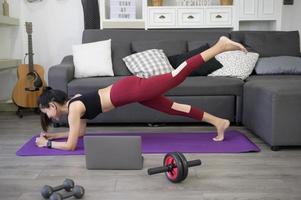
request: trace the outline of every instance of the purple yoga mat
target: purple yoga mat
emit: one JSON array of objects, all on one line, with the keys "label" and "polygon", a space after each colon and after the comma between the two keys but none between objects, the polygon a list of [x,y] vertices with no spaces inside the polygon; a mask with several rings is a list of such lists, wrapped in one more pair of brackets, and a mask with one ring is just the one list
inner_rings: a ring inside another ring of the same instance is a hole
[{"label": "purple yoga mat", "polygon": [[[155,133],[108,133],[86,134],[87,135],[99,135],[99,137],[107,135],[126,136],[142,136],[142,152],[146,154],[168,153],[169,152],[177,151],[185,153],[232,153],[255,152],[259,152],[260,150],[254,143],[247,138],[244,134],[234,130],[226,131],[224,141],[220,142],[216,142],[211,139],[216,136],[216,132],[199,132]],[[77,149],[74,151],[67,151],[52,149],[42,148],[38,148],[35,144],[35,139],[37,135],[33,137],[19,149],[16,153],[16,155],[21,156],[42,156],[65,155],[83,155],[84,151],[83,138],[79,138]],[[60,139],[59,142],[64,140]]]}]

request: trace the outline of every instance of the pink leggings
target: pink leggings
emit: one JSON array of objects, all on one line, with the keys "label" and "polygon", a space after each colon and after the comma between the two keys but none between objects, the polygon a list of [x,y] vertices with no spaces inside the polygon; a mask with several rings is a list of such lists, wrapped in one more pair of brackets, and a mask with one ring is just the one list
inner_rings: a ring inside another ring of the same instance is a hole
[{"label": "pink leggings", "polygon": [[190,111],[188,112],[179,111],[171,108],[174,102],[162,95],[169,90],[175,87],[184,81],[187,76],[201,64],[205,62],[204,61],[200,54],[198,54],[186,60],[186,66],[182,68],[173,78],[172,73],[170,73],[154,76],[149,78],[140,78],[136,76],[131,76],[123,78],[118,81],[114,83],[111,89],[110,97],[113,105],[116,107],[131,103],[138,102],[143,105],[165,113],[172,115],[179,115],[189,117],[201,121],[203,117],[204,112],[198,109],[191,106]]}]

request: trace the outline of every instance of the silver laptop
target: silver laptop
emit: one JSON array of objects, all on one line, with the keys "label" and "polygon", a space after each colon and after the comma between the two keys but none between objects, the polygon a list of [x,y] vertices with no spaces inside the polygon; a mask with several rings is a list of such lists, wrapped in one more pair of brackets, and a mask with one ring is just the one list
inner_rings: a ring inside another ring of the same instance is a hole
[{"label": "silver laptop", "polygon": [[86,169],[93,169],[124,170],[143,169],[143,159],[141,151],[141,136],[94,136],[90,135],[88,136],[84,136],[84,145],[86,161]]}]

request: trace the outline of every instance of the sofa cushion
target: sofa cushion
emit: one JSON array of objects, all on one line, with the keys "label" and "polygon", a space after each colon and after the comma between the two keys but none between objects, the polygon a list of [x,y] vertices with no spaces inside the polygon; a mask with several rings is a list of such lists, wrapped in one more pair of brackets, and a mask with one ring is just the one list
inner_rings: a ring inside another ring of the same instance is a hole
[{"label": "sofa cushion", "polygon": [[217,70],[207,76],[226,76],[239,78],[243,80],[247,78],[252,72],[258,59],[259,54],[255,53],[249,52],[247,54],[241,51],[229,51],[218,54],[216,57],[217,60],[222,63],[223,67],[222,68]]},{"label": "sofa cushion", "polygon": [[301,74],[301,59],[300,57],[286,56],[279,56],[275,57],[272,57],[260,58],[257,63],[255,70],[257,74]]},{"label": "sofa cushion", "polygon": [[[242,89],[244,82],[241,80],[236,78],[222,77],[212,77],[196,76],[194,77],[187,77],[186,80],[175,88],[172,89],[165,94],[168,96],[214,96],[218,95],[222,96],[234,95],[238,96],[242,95]],[[68,83],[68,93],[70,97],[78,93],[83,93],[95,90],[106,87],[112,84],[118,80],[124,77],[91,77],[93,78],[75,79]]]},{"label": "sofa cushion", "polygon": [[114,76],[112,63],[111,56],[111,40],[103,40],[105,41],[101,41],[83,44],[77,45],[73,45],[72,49],[73,51],[73,59],[75,68],[74,75],[75,78],[79,78],[97,76]]},{"label": "sofa cushion", "polygon": [[244,82],[241,80],[236,78],[224,77],[218,77],[198,76],[194,76],[192,77],[187,77],[184,82],[179,85],[175,88],[169,91],[168,91],[166,95],[176,96],[179,95],[185,95],[192,96],[194,95],[199,96],[197,95],[203,96],[210,95],[208,96],[215,95],[234,95],[238,96],[242,95],[242,89]]},{"label": "sofa cushion", "polygon": [[287,31],[289,32],[281,31],[236,31],[231,33],[231,39],[242,43],[246,46],[249,51],[254,51],[260,54],[260,57],[281,56],[300,56],[300,48],[299,31]]},{"label": "sofa cushion", "polygon": [[246,82],[250,81],[265,80],[301,80],[301,75],[254,75],[250,76],[245,80]]},{"label": "sofa cushion", "polygon": [[152,49],[136,53],[123,58],[123,60],[126,64],[129,70],[135,75],[142,78],[146,78],[157,75],[168,73],[172,71],[173,69],[163,51],[164,50],[158,49]]},{"label": "sofa cushion", "polygon": [[140,52],[151,49],[162,49],[167,56],[172,55],[179,54],[185,52],[186,52],[186,41],[172,40],[161,40],[157,41],[155,40],[153,41],[133,41],[131,44],[133,54],[134,53]]},{"label": "sofa cushion", "polygon": [[249,81],[243,86],[246,88],[254,87],[258,88],[262,88],[263,90],[272,94],[278,94],[278,95],[290,93],[297,93],[301,94],[301,79],[286,79],[288,80],[282,79],[260,79],[262,80],[257,80]]},{"label": "sofa cushion", "polygon": [[[180,54],[167,57],[171,65],[175,68],[177,68],[181,63],[195,55],[199,54],[209,48],[209,45],[207,44],[205,45],[200,47],[196,49],[189,51],[185,53]],[[206,76],[211,73],[218,69],[222,68],[223,66],[221,63],[214,58],[212,58],[206,62],[201,64],[198,69],[194,70],[190,75],[191,76]]]}]

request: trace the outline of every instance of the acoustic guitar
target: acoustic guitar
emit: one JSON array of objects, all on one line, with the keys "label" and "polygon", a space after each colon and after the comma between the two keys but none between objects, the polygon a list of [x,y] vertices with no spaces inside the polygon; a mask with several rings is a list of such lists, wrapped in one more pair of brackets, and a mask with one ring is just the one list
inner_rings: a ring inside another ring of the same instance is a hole
[{"label": "acoustic guitar", "polygon": [[32,22],[25,22],[26,30],[28,37],[28,64],[23,64],[19,65],[17,70],[18,80],[13,90],[12,97],[14,103],[19,107],[25,108],[38,108],[37,100],[46,85],[44,78],[44,70],[42,66],[33,63],[33,58],[32,33]]}]

